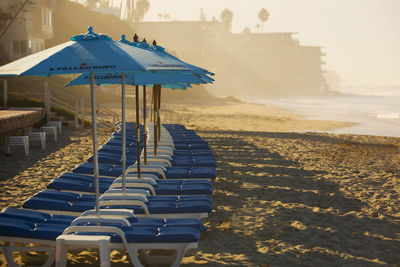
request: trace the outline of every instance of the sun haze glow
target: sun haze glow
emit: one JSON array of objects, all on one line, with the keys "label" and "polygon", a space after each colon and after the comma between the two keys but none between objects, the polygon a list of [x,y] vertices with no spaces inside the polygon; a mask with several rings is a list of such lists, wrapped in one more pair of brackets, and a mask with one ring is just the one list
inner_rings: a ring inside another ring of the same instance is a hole
[{"label": "sun haze glow", "polygon": [[172,20],[199,20],[201,8],[208,20],[214,18],[218,19],[223,8],[229,8],[234,14],[232,28],[233,32],[240,32],[247,26],[254,32],[260,31],[256,26],[259,22],[257,15],[261,8],[266,8],[271,16],[264,26],[264,32],[297,32],[300,43],[307,45],[314,45],[326,47],[326,68],[336,70],[341,76],[342,84],[364,86],[389,86],[400,85],[400,17],[397,13],[400,9],[400,1],[396,0],[337,0],[333,1],[329,0],[234,0],[149,0],[150,4],[149,12],[144,17],[144,21],[154,21],[165,20],[158,14],[169,14]]}]

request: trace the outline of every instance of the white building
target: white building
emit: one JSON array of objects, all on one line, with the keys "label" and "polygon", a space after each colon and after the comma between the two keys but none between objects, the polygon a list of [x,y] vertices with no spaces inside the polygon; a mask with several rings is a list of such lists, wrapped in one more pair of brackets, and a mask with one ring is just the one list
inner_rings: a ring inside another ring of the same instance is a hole
[{"label": "white building", "polygon": [[[33,1],[29,1],[25,6],[0,40],[0,51],[7,59],[12,61],[25,56],[45,49],[45,40],[53,38],[53,10],[56,8],[57,0],[37,0]],[[15,14],[19,6],[15,6],[17,2],[14,0],[0,0],[0,8],[5,11]]]}]

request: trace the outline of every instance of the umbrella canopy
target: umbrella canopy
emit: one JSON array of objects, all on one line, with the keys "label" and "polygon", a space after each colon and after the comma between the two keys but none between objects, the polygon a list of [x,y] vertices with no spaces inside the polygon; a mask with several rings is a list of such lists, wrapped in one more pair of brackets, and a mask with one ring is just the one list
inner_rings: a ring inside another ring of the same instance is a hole
[{"label": "umbrella canopy", "polygon": [[125,35],[121,35],[121,40],[118,42],[125,44],[135,47],[137,47],[150,52],[155,53],[166,60],[171,61],[178,62],[180,62],[176,65],[183,66],[188,69],[193,73],[198,74],[206,74],[214,76],[215,74],[207,70],[185,62],[165,51],[165,47],[160,46],[159,47],[155,41],[153,42],[153,46],[151,46],[145,42],[131,42],[127,40]]},{"label": "umbrella canopy", "polygon": [[[189,72],[174,72],[170,71],[166,72],[152,72],[136,72],[131,74],[127,72],[126,83],[128,84],[135,85],[139,85],[162,84],[164,85],[169,84],[169,85],[176,84],[195,84],[208,83],[213,81],[213,79],[204,74],[193,74]],[[120,84],[122,75],[121,73],[95,73],[95,83],[98,85],[116,84]],[[67,84],[66,86],[90,84],[90,74],[83,74],[78,77]]]},{"label": "umbrella canopy", "polygon": [[108,36],[94,33],[92,27],[88,27],[89,32],[85,34],[72,37],[70,41],[25,57],[0,67],[0,76],[20,75],[33,76],[46,76],[64,74],[85,73],[94,72],[98,73],[105,72],[126,72],[156,70],[178,70],[187,71],[190,69],[185,67],[183,63],[176,59],[166,57],[146,49],[143,49],[120,42],[111,40]]},{"label": "umbrella canopy", "polygon": [[46,76],[63,74],[86,73],[90,73],[91,94],[93,137],[93,142],[94,172],[96,188],[96,214],[99,214],[99,205],[98,200],[99,196],[98,169],[97,134],[96,119],[96,102],[94,86],[95,84],[95,73],[109,72],[122,73],[121,83],[124,90],[125,80],[125,72],[144,71],[172,71],[176,70],[185,71],[190,71],[179,60],[165,57],[159,54],[137,47],[111,40],[107,35],[93,33],[93,27],[89,27],[86,34],[73,36],[70,41],[28,56],[15,61],[0,67],[0,76]]}]

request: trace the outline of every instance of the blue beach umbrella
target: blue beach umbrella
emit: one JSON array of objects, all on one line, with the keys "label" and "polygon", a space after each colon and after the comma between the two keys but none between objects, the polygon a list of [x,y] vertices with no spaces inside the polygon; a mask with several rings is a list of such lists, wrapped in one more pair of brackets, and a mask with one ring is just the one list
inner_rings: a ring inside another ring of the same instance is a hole
[{"label": "blue beach umbrella", "polygon": [[86,34],[73,36],[70,41],[39,52],[20,59],[0,67],[0,76],[44,76],[81,73],[90,73],[92,115],[93,135],[93,152],[94,172],[96,188],[96,214],[99,215],[98,162],[97,138],[96,115],[96,105],[94,85],[95,85],[95,73],[110,72],[115,72],[122,73],[121,78],[121,83],[124,91],[125,85],[125,73],[137,71],[169,71],[174,70],[189,71],[179,60],[175,60],[135,47],[119,42],[111,40],[108,36],[94,33],[91,26]]},{"label": "blue beach umbrella", "polygon": [[[196,66],[186,63],[171,55],[165,52],[165,49],[159,46],[151,46],[144,42],[131,42],[127,40],[124,34],[118,42],[125,47],[128,46],[136,50],[138,49],[141,51],[138,55],[148,55],[153,57],[154,61],[144,66],[151,71],[128,73],[125,83],[136,85],[136,102],[137,158],[138,177],[140,177],[140,146],[139,107],[139,90],[138,85],[143,85],[143,103],[146,103],[146,85],[157,85],[162,84],[166,87],[178,89],[184,89],[192,84],[209,83],[215,81],[205,74],[214,74]],[[95,73],[95,83],[99,85],[116,84],[121,84],[121,74],[113,72],[104,73],[104,72]],[[125,147],[126,141],[125,132],[126,134],[125,103],[125,86],[122,87],[122,169],[126,169],[126,152]],[[67,86],[89,83],[90,78],[87,74],[83,74],[66,85]],[[122,174],[122,187],[124,193],[125,191],[125,171]],[[147,153],[147,147],[145,141],[144,148],[144,162],[146,165]],[[147,57],[134,56],[139,62],[143,62]],[[144,125],[146,128],[146,115],[144,110]],[[155,141],[155,154],[157,144]],[[157,135],[155,126],[155,137]]]},{"label": "blue beach umbrella", "polygon": [[[203,75],[208,74],[214,75],[214,74],[206,70],[182,61],[166,52],[164,48],[156,45],[155,41],[153,42],[153,46],[151,46],[145,42],[131,42],[127,40],[125,35],[123,34],[119,43],[121,43],[133,47],[141,49],[149,53],[156,54],[161,60],[157,63],[164,64],[171,61],[176,63],[170,65],[176,67],[182,67],[179,69],[179,73],[190,72],[190,73],[195,74]],[[146,90],[146,85],[144,84],[150,83],[158,85],[152,88],[158,88],[161,83],[175,84],[175,81],[172,83],[172,81],[155,83],[155,76],[150,75],[150,80],[144,81],[139,81],[138,79],[131,84],[136,84],[136,109],[138,115],[138,108],[139,104],[138,100],[139,94],[138,84],[142,83],[143,87],[143,92],[144,102],[145,104]],[[137,148],[138,160],[137,158],[138,177],[140,177],[140,173],[139,140],[140,133],[139,118],[137,114],[136,134],[137,136]],[[144,163],[146,164],[147,147],[145,143],[144,150]],[[157,141],[155,138],[154,149],[154,153],[156,154]],[[154,127],[154,131],[155,137],[157,136],[156,127]],[[174,76],[178,73],[169,73],[169,76]],[[158,122],[158,133],[160,133],[160,126]],[[144,113],[144,126],[146,126],[145,115]],[[210,77],[203,78],[208,81]],[[187,76],[187,80],[188,79],[193,77]],[[145,74],[140,78],[145,78]],[[198,83],[204,83],[204,79],[202,81]],[[125,126],[123,123],[123,133]],[[151,66],[156,68],[157,65]],[[166,71],[166,67],[162,70]],[[146,132],[145,137],[146,139]],[[159,122],[159,116],[158,119]]]},{"label": "blue beach umbrella", "polygon": [[[134,42],[129,42],[131,41],[126,40],[125,35],[121,35],[121,39],[119,42],[130,45],[130,46],[139,47],[145,50],[152,51],[161,57],[167,60],[175,60],[180,62],[184,66],[189,69],[191,73],[199,75],[202,79],[202,83],[210,83],[214,81],[214,80],[206,75],[215,75],[207,70],[187,63],[181,60],[165,51],[165,48],[157,45],[156,41],[153,41],[153,46],[151,46],[145,42],[137,42],[138,37],[135,33]],[[155,125],[154,130],[154,135],[155,139],[154,146],[154,154],[158,153],[157,152],[157,135],[160,139],[160,124],[161,126],[159,112],[160,108],[161,92],[161,88],[160,84],[156,84],[158,85],[153,87],[154,107],[155,112],[154,114],[157,119],[157,126],[156,124],[156,120],[154,120]],[[144,151],[145,159],[146,161],[146,146]],[[139,131],[139,126],[137,126],[137,131]]]}]

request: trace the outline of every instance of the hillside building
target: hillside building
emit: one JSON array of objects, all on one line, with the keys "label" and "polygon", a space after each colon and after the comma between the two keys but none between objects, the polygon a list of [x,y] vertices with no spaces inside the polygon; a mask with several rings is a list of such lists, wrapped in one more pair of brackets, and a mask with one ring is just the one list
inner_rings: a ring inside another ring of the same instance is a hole
[{"label": "hillside building", "polygon": [[[7,59],[12,61],[25,56],[45,49],[45,40],[53,38],[53,10],[56,8],[57,0],[36,0],[34,1],[29,1],[24,8],[18,15],[16,19],[7,30],[5,34],[0,40],[0,52]],[[20,3],[13,0],[2,0],[0,3],[0,8],[4,11],[15,13],[19,7]]]},{"label": "hillside building", "polygon": [[156,22],[143,22],[134,24],[134,30],[138,33],[141,41],[145,36],[149,43],[155,38],[159,45],[163,46],[183,59],[197,65],[206,67],[217,74],[215,85],[218,94],[225,94],[246,95],[247,92],[252,93],[258,92],[288,94],[297,93],[302,94],[323,93],[327,88],[325,80],[323,66],[326,63],[322,60],[325,55],[321,47],[313,46],[302,46],[295,37],[296,33],[285,32],[281,33],[231,33],[222,22],[214,20],[212,21],[186,21]]}]

